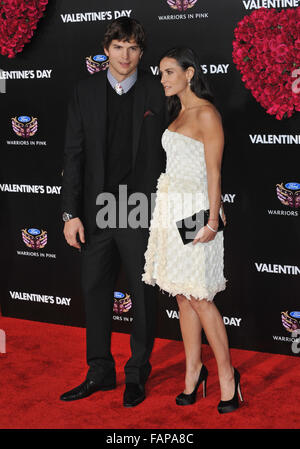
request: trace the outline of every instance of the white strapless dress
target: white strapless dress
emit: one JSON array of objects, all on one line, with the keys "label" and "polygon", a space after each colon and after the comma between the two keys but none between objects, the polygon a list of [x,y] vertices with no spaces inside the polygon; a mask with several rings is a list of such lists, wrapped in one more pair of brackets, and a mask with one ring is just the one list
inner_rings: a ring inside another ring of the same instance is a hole
[{"label": "white strapless dress", "polygon": [[205,156],[203,143],[194,139],[166,129],[162,137],[162,144],[167,156],[166,172],[161,174],[158,180],[156,201],[150,226],[150,232],[147,249],[145,253],[145,264],[142,279],[145,283],[152,285],[157,284],[161,289],[173,296],[180,294],[184,295],[189,299],[194,298],[212,301],[216,294],[225,289],[226,281],[223,274],[224,266],[223,232],[218,232],[214,240],[207,243],[202,243],[183,245],[183,244],[175,222],[209,207]]}]

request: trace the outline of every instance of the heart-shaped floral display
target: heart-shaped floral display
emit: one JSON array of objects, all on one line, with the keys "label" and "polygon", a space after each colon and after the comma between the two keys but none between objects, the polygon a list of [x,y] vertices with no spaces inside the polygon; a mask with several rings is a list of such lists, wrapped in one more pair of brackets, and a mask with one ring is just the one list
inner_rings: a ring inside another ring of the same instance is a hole
[{"label": "heart-shaped floral display", "polygon": [[12,59],[17,53],[22,51],[25,44],[29,42],[37,26],[38,21],[42,16],[48,2],[48,0],[0,0],[0,54],[5,55]]},{"label": "heart-shaped floral display", "polygon": [[275,115],[278,120],[290,117],[296,111],[300,111],[300,7],[292,9],[281,10],[261,8],[244,17],[238,24],[235,30],[235,39],[233,43],[233,60],[241,74],[246,87],[262,107],[266,109],[268,114]]}]

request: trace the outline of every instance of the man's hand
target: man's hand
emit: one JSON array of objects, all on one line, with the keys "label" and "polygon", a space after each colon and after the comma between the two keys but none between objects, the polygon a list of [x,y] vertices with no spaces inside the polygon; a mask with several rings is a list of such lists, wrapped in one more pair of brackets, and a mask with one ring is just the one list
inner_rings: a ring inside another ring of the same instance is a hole
[{"label": "man's hand", "polygon": [[64,235],[66,240],[69,245],[74,247],[78,249],[82,249],[80,244],[77,240],[77,234],[79,234],[79,238],[81,243],[85,243],[84,228],[82,223],[80,219],[76,217],[77,218],[70,219],[69,221],[65,222],[64,229]]}]

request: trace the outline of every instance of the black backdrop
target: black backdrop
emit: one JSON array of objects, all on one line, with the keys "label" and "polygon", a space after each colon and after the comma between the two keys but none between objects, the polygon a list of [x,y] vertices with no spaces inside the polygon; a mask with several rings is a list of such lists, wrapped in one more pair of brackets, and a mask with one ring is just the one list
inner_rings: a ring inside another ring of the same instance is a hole
[{"label": "black backdrop", "polygon": [[[215,301],[223,316],[228,332],[231,347],[292,355],[298,355],[300,348],[296,333],[292,334],[282,323],[282,312],[287,312],[287,320],[293,319],[295,328],[300,327],[299,280],[299,213],[295,204],[285,205],[279,200],[276,189],[277,184],[299,183],[299,113],[287,120],[279,121],[267,114],[246,89],[232,61],[232,45],[234,29],[242,18],[262,5],[260,1],[225,0],[198,0],[193,7],[184,12],[172,9],[165,0],[142,1],[138,0],[51,0],[32,40],[14,60],[0,56],[1,145],[1,262],[2,266],[1,299],[2,314],[6,316],[84,327],[84,315],[79,281],[80,257],[77,251],[67,246],[62,235],[63,226],[60,214],[60,193],[63,149],[67,102],[75,80],[93,76],[87,69],[86,57],[104,54],[101,42],[105,26],[115,17],[126,15],[139,19],[145,27],[148,37],[148,47],[142,59],[142,67],[156,74],[160,54],[172,46],[187,45],[196,50],[216,96],[219,109],[222,113],[226,138],[223,169],[223,199],[229,225],[225,234],[225,272],[228,281],[226,290],[216,296]],[[180,339],[178,312],[175,298],[160,293],[157,337]],[[121,272],[115,294],[114,331],[128,333],[132,319],[130,308],[130,293],[127,289],[125,276]],[[25,124],[31,118],[32,135],[24,135]],[[282,1],[264,1],[265,6],[284,6]],[[281,136],[281,143],[272,143],[273,136]],[[298,0],[293,0],[290,5],[298,7]],[[300,186],[293,184],[291,193]],[[12,127],[13,117],[16,125]]]}]

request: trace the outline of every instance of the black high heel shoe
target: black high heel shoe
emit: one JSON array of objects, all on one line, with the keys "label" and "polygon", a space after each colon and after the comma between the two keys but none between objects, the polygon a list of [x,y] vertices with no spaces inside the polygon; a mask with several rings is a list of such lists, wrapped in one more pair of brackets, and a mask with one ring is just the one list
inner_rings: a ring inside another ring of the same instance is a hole
[{"label": "black high heel shoe", "polygon": [[218,410],[220,414],[222,414],[232,412],[239,408],[239,397],[241,402],[243,402],[243,399],[240,386],[240,377],[241,377],[238,371],[234,368],[234,372],[235,390],[234,395],[232,399],[227,401],[220,401],[218,405]]},{"label": "black high heel shoe", "polygon": [[191,405],[195,403],[198,389],[201,383],[203,382],[203,397],[206,397],[206,388],[208,373],[208,371],[204,364],[202,367],[200,371],[199,377],[193,392],[190,394],[180,393],[176,398],[176,404],[182,406],[187,405]]}]

